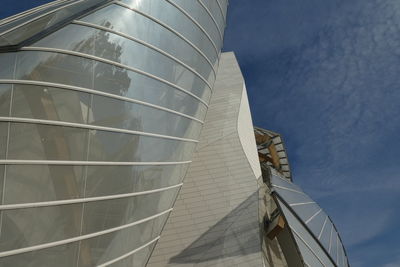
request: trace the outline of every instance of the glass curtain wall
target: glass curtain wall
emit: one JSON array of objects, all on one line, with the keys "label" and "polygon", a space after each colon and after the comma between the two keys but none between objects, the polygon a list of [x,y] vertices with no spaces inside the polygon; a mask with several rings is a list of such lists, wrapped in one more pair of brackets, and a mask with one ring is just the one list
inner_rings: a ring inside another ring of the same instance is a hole
[{"label": "glass curtain wall", "polygon": [[[14,52],[0,52],[0,266],[144,266],[158,238],[172,208],[198,140],[214,84],[225,24],[227,0],[122,0],[111,1],[76,18],[57,30]],[[39,10],[42,17],[36,20],[34,12],[10,21],[13,30],[0,22],[0,40],[22,40],[24,35],[47,28],[39,23],[50,16],[53,20],[62,15],[62,4],[70,6],[83,1],[57,1],[57,5]],[[22,21],[24,25],[18,28],[18,21]]]}]

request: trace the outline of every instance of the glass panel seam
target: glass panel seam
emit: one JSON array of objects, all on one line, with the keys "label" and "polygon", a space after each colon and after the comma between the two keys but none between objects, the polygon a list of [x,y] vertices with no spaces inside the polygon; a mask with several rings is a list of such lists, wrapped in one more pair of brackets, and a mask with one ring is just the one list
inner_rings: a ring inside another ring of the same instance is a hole
[{"label": "glass panel seam", "polygon": [[117,262],[126,258],[137,252],[146,247],[152,244],[158,240],[159,240],[161,236],[159,236],[157,237],[145,244],[135,249],[134,250],[122,255],[121,256],[109,261],[99,265],[96,267],[105,267]]},{"label": "glass panel seam", "polygon": [[[5,165],[4,168],[2,186],[1,191],[2,189],[1,204],[4,204],[6,189],[5,191],[6,186],[7,172],[7,165]],[[6,143],[5,160],[9,159],[8,158],[9,146],[10,136],[11,126],[11,122],[7,122],[7,134]],[[11,85],[11,92],[9,105],[8,116],[11,116],[12,112],[13,101],[14,95],[14,85]],[[1,236],[3,229],[3,214],[1,211],[0,216],[0,236]],[[17,54],[14,59],[13,74],[12,73],[13,79],[15,76],[16,69],[17,63]]]},{"label": "glass panel seam", "polygon": [[189,13],[180,6],[170,0],[165,0],[177,9],[193,22],[205,35],[209,40],[214,48],[215,51],[218,57],[219,51],[219,50],[217,47],[217,46],[208,33],[200,24],[200,23],[193,18]]},{"label": "glass panel seam", "polygon": [[291,207],[296,206],[304,205],[313,204],[317,204],[313,201],[311,202],[296,203],[290,204]]},{"label": "glass panel seam", "polygon": [[69,244],[70,243],[87,239],[103,235],[114,232],[131,227],[132,226],[146,222],[161,216],[172,211],[172,208],[159,213],[132,223],[127,224],[120,226],[97,232],[80,236],[75,237],[52,242],[23,248],[6,251],[0,252],[0,258],[28,252],[36,251],[39,250],[54,247],[61,245]]},{"label": "glass panel seam", "polygon": [[165,162],[121,162],[113,161],[115,162],[109,161],[73,161],[51,160],[22,160],[8,159],[6,160],[0,160],[0,164],[11,165],[66,165],[71,166],[69,165],[86,166],[150,166],[154,165],[156,166],[173,165],[188,164],[192,162],[192,161]]},{"label": "glass panel seam", "polygon": [[201,0],[197,0],[199,3],[204,9],[208,15],[209,15],[218,31],[221,43],[223,42],[223,35],[220,29],[216,20],[211,12],[205,5]]},{"label": "glass panel seam", "polygon": [[68,85],[55,83],[38,81],[28,80],[18,80],[0,79],[0,84],[13,84],[30,85],[45,86],[54,87],[62,89],[67,89],[97,95],[106,97],[125,101],[142,105],[146,106],[165,111],[171,113],[176,114],[180,116],[185,117],[203,124],[205,122],[196,118],[183,113],[178,112],[164,107],[134,99],[126,97],[95,90],[93,89],[86,88]]},{"label": "glass panel seam", "polygon": [[90,59],[109,64],[129,70],[148,77],[166,84],[177,89],[182,91],[190,95],[198,100],[204,104],[208,107],[208,104],[202,99],[198,96],[175,84],[164,79],[154,75],[132,67],[113,61],[102,58],[95,56],[82,53],[78,52],[55,48],[37,47],[29,46],[31,47],[24,47],[19,50],[24,51],[32,51],[49,52],[65,54]]},{"label": "glass panel seam", "polygon": [[318,240],[320,240],[321,237],[326,224],[328,219],[328,216],[326,216],[323,226],[318,236]]},{"label": "glass panel seam", "polygon": [[337,236],[336,248],[337,252],[336,250],[336,263],[338,263],[339,259],[339,239]]},{"label": "glass panel seam", "polygon": [[331,245],[333,230],[333,223],[332,225],[330,235],[329,243],[329,247],[328,251],[330,254],[331,249]]},{"label": "glass panel seam", "polygon": [[93,125],[77,123],[66,122],[62,121],[47,120],[35,119],[26,118],[12,117],[0,117],[0,122],[2,121],[7,122],[24,123],[39,124],[55,126],[62,126],[76,128],[92,130],[96,130],[109,132],[122,133],[136,135],[152,137],[166,139],[182,141],[196,143],[200,142],[197,140],[166,135],[157,134],[153,133],[136,131],[117,128],[108,127]]},{"label": "glass panel seam", "polygon": [[[136,42],[153,50],[171,59],[184,67],[194,74],[206,83],[209,88],[212,89],[212,87],[206,79],[199,73],[196,70],[177,58],[168,53],[167,52],[148,43],[131,36],[118,31],[113,30],[106,27],[82,21],[76,20],[75,20],[71,23],[74,24],[89,27],[112,33],[120,36],[126,39]],[[214,71],[213,67],[211,69]]]},{"label": "glass panel seam", "polygon": [[[191,46],[203,56],[208,62],[212,67],[213,65],[206,55],[205,55],[201,49],[200,49],[184,36],[174,29],[161,21],[152,16],[145,13],[135,8],[129,7],[129,6],[125,4],[120,2],[116,2],[115,4],[131,10],[146,17],[151,20],[157,23],[173,33],[183,40]],[[218,49],[214,43],[212,41],[212,44],[215,50],[216,54],[217,56],[218,54]],[[213,67],[215,73],[217,72]]]},{"label": "glass panel seam", "polygon": [[29,20],[25,22],[21,23],[16,26],[5,31],[1,33],[0,32],[0,36],[1,36],[19,28],[30,23],[39,19],[43,17],[58,11],[66,7],[74,5],[81,2],[86,1],[84,0],[78,0],[78,1],[65,5],[50,11]]},{"label": "glass panel seam", "polygon": [[218,6],[224,22],[226,22],[226,18],[221,6],[221,3],[220,5],[219,0],[216,0]]},{"label": "glass panel seam", "polygon": [[[84,166],[84,178],[83,195],[82,193],[83,198],[86,198],[86,191],[88,175],[88,166]],[[85,203],[82,204],[80,228],[79,233],[79,235],[82,235],[83,231],[84,220],[85,210]],[[89,161],[91,136],[90,134],[87,134],[86,156],[86,161]],[[80,257],[81,245],[82,242],[79,241],[77,249],[76,266],[79,266]],[[93,98],[94,98],[93,94],[90,94],[90,102],[89,106],[91,110],[93,106]],[[86,122],[89,122],[90,112],[87,112],[86,118]],[[92,78],[92,86],[94,83],[94,73],[93,71]]]},{"label": "glass panel seam", "polygon": [[26,203],[12,204],[0,205],[0,210],[11,210],[31,208],[47,207],[54,206],[66,205],[75,204],[79,204],[92,202],[108,200],[113,200],[132,197],[166,191],[176,188],[180,187],[184,184],[182,183],[175,185],[156,189],[145,191],[121,194],[101,196],[97,197],[83,198],[50,201],[38,202]]},{"label": "glass panel seam", "polygon": [[307,224],[317,216],[322,210],[323,209],[320,209],[308,219],[304,222]]},{"label": "glass panel seam", "polygon": [[[290,228],[293,232],[307,247],[318,260],[324,267],[326,266],[318,255],[310,246],[296,231],[294,228],[290,227]],[[328,256],[327,258],[331,261],[331,258],[330,260]],[[334,262],[333,264],[335,265]]]}]

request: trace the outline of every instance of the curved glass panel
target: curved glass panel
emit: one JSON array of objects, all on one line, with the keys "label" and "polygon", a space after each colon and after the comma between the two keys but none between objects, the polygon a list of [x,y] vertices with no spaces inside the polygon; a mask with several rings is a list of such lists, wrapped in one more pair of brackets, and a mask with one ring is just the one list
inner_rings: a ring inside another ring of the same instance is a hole
[{"label": "curved glass panel", "polygon": [[[163,26],[152,20],[134,11],[118,5],[111,5],[85,17],[80,20],[108,28],[138,39],[156,47],[162,50],[185,63],[197,71],[207,80],[211,83],[216,79],[211,67],[204,57],[184,40],[170,31],[166,30]],[[159,1],[159,5],[151,5],[150,1],[144,1],[140,6],[143,12],[155,15],[153,9],[157,8],[163,11],[158,13],[163,14],[163,18],[156,17],[171,26],[179,32],[183,32],[175,28],[176,24],[181,25],[186,25],[184,29],[189,28],[185,21],[192,23],[178,11],[165,1]],[[198,41],[194,43],[205,53],[208,49],[204,49],[205,45]],[[198,37],[202,33],[193,33],[193,29],[198,29],[194,27],[190,27],[190,36],[194,36]],[[211,63],[217,59],[215,55],[210,57]],[[125,23],[121,23],[121,16],[127,19]],[[163,40],[171,40],[168,42]],[[171,17],[169,13],[173,14]],[[211,44],[206,45],[211,46]]]},{"label": "curved glass panel", "polygon": [[279,193],[285,200],[288,204],[293,205],[297,205],[301,203],[307,203],[311,201],[312,201],[309,197],[304,194],[287,190],[288,189],[282,188],[274,187],[275,191]]},{"label": "curved glass panel", "polygon": [[287,209],[284,203],[278,200],[279,205],[288,224],[292,231],[298,245],[303,258],[305,262],[309,263],[310,266],[319,266],[334,267],[334,265],[326,254],[322,248],[315,240],[312,236],[300,222],[292,213],[289,209]]},{"label": "curved glass panel", "polygon": [[[175,197],[178,191],[177,187],[166,191],[165,191],[142,195],[132,197],[101,201],[91,202],[85,203],[85,209],[83,219],[82,234],[88,234],[120,226],[138,221],[157,214],[169,209],[172,205],[172,201]],[[141,207],[140,209],[136,207]]]},{"label": "curved glass panel", "polygon": [[[197,143],[187,139],[198,139],[206,112],[212,91],[207,85],[207,81],[212,84],[215,78],[212,66],[216,67],[222,42],[211,18],[197,1],[180,3],[197,23],[168,1],[127,1],[135,11],[114,3],[106,6],[107,0],[87,0],[47,15],[6,34],[15,45],[2,47],[2,51],[26,45],[15,53],[0,53],[0,101],[0,148],[0,159],[9,161],[0,166],[0,184],[5,186],[0,191],[1,206],[0,227],[0,252],[18,253],[10,256],[0,257],[0,266],[91,266],[119,259],[112,266],[144,266],[155,243],[148,244],[159,236],[168,216],[167,212],[173,205]],[[100,236],[42,249],[43,245],[85,235],[125,226],[126,228]],[[55,7],[50,5],[9,21],[8,28],[16,25]],[[94,5],[101,4],[93,13],[79,12]],[[106,199],[110,196],[131,193],[137,194],[113,199]],[[209,2],[210,11],[217,16],[215,3]],[[83,24],[93,24],[110,30],[103,30]],[[153,165],[128,165],[130,161]],[[78,203],[66,204],[68,200],[79,199]],[[33,250],[23,253],[18,249],[29,248]],[[46,206],[32,207],[37,201]],[[133,134],[128,131],[138,131],[144,134]],[[98,197],[97,201],[84,199]],[[79,17],[84,21],[71,21]],[[202,28],[210,34],[210,40]]]},{"label": "curved glass panel", "polygon": [[99,96],[93,96],[91,110],[92,112],[89,118],[89,124],[129,130],[134,130],[171,136],[197,139],[203,124],[188,118],[172,113],[146,106]]},{"label": "curved glass panel", "polygon": [[[332,260],[339,266],[346,266],[347,262],[347,258],[343,259],[339,257],[340,251],[344,249],[338,234],[331,221],[324,211],[296,185],[287,180],[276,175],[271,175],[271,185],[274,191],[278,196],[278,203],[284,215],[293,231],[298,234],[298,239],[302,239],[304,243],[312,247],[308,249],[314,251],[313,256],[318,255],[320,261],[325,266],[334,266],[328,259],[327,254],[329,254]],[[307,255],[311,255],[309,251],[303,250],[305,261],[307,262]],[[312,264],[314,260],[310,259],[308,263],[311,266],[319,266]],[[299,245],[301,251],[301,245]]]},{"label": "curved glass panel", "polygon": [[[14,86],[13,101],[11,113],[11,117],[30,118],[48,120],[60,121],[92,125],[154,133],[166,135],[175,135],[178,137],[195,138],[197,139],[202,125],[198,122],[180,115],[143,105],[95,95],[91,99],[89,94],[76,91],[56,88],[18,84]],[[2,106],[2,98],[1,94],[3,90],[5,95],[4,101],[9,100],[11,91],[11,85],[0,85],[0,116],[4,116],[8,115],[8,106],[5,102]],[[1,88],[8,88],[6,91]]]},{"label": "curved glass panel", "polygon": [[[100,30],[89,28],[85,26],[75,25],[69,25],[64,28],[44,38],[38,42],[33,44],[33,46],[56,48],[89,54],[128,66],[146,72],[175,84],[190,91],[196,92],[196,95],[202,96],[204,90],[212,90],[207,87],[206,83],[197,76],[182,65],[156,51],[136,42],[112,33]],[[71,41],[63,40],[63,36],[74,36]],[[149,62],[157,62],[157,64],[149,64]]]},{"label": "curved glass panel", "polygon": [[171,165],[159,166],[155,165],[151,166],[88,166],[85,196],[88,197],[94,197],[145,191],[172,186],[181,183],[184,175],[188,167],[188,164],[179,164],[177,165]]},{"label": "curved glass panel", "polygon": [[[64,5],[65,5],[65,1],[62,1],[58,3],[49,3],[50,5],[46,7],[41,6],[25,11],[30,13],[23,16],[17,17],[15,19],[8,21],[10,22],[5,23],[0,26],[0,34],[19,25],[27,22],[39,16],[52,11]],[[72,0],[67,3],[70,3],[78,1],[80,0]],[[34,11],[32,12],[29,11]]]},{"label": "curved glass panel", "polygon": [[206,7],[209,10],[217,24],[220,31],[223,36],[225,26],[225,22],[221,12],[222,12],[217,2],[219,0],[201,0],[201,1]]},{"label": "curved glass panel", "polygon": [[[62,200],[87,197],[96,197],[147,191],[180,184],[189,164],[177,164],[179,165],[143,166],[90,166],[56,165],[9,165],[5,175],[7,178],[4,183],[5,187],[4,204],[10,204],[29,203]],[[0,164],[0,175],[3,180],[4,166]]]},{"label": "curved glass panel", "polygon": [[[8,130],[9,124],[5,122],[0,122],[0,147],[5,148],[7,147],[7,140]],[[6,157],[6,149],[0,149],[0,159],[5,159]]]},{"label": "curved glass panel", "polygon": [[10,106],[11,92],[12,86],[8,84],[0,84],[0,116],[8,116],[9,114]]},{"label": "curved glass panel", "polygon": [[81,161],[86,160],[87,137],[88,131],[87,129],[83,129],[68,127],[52,126],[39,124],[21,123],[11,123],[8,150],[8,159],[31,160],[72,160]]},{"label": "curved glass panel", "polygon": [[227,8],[228,6],[227,1],[223,0],[217,0],[217,1],[219,4],[222,10],[223,14],[223,15],[224,21],[227,15]]},{"label": "curved glass panel", "polygon": [[67,20],[71,20],[81,12],[85,11],[98,5],[107,2],[104,0],[86,0],[84,1],[73,1],[76,3],[71,5],[67,5],[63,8],[59,10],[53,12],[47,15],[39,16],[33,21],[21,26],[16,29],[2,35],[2,41],[0,41],[0,45],[14,45],[19,43],[56,25],[59,23],[63,23]]},{"label": "curved glass panel", "polygon": [[85,170],[85,166],[59,165],[9,165],[7,168],[5,184],[4,204],[28,203],[61,200],[65,199],[82,198],[84,189]]},{"label": "curved glass panel", "polygon": [[14,78],[14,70],[16,57],[16,53],[0,53],[0,64],[5,67],[1,67],[0,70],[0,79],[10,79]]},{"label": "curved glass panel", "polygon": [[78,255],[78,247],[79,243],[75,242],[64,245],[39,250],[0,258],[0,266],[26,267],[47,266],[67,267],[76,266],[77,259]]},{"label": "curved glass panel", "polygon": [[322,211],[319,213],[309,221],[307,222],[307,226],[310,228],[313,233],[317,233],[318,235],[322,229],[324,222],[327,217]]},{"label": "curved glass panel", "polygon": [[144,136],[129,134],[90,130],[90,140],[88,160],[91,161],[102,161],[125,162],[147,162],[186,161],[191,159],[190,155],[191,155],[196,143],[183,141],[166,139],[155,137]]},{"label": "curved glass panel", "polygon": [[[207,57],[211,62],[211,63],[216,64],[218,57],[214,48],[211,42],[207,37],[188,17],[175,7],[166,1],[148,0],[144,1],[132,0],[121,0],[121,2],[126,4],[158,19],[165,23],[173,29],[177,31],[184,36],[199,48]],[[207,16],[204,12],[202,15]],[[190,2],[196,2],[195,0]],[[201,8],[201,6],[195,5]]]},{"label": "curved glass panel", "polygon": [[88,117],[88,113],[90,106],[90,95],[86,93],[49,87],[26,85],[21,85],[17,84],[12,86],[14,86],[11,115],[13,117],[30,118],[37,119],[61,121],[86,124]]},{"label": "curved glass panel", "polygon": [[214,42],[217,48],[221,47],[222,45],[222,41],[218,31],[217,26],[206,11],[203,6],[200,5],[198,1],[176,0],[170,0],[173,2],[184,9],[185,11],[189,13],[191,17],[197,21],[208,33],[211,38]]},{"label": "curved glass panel", "polygon": [[[90,267],[105,263],[109,261],[122,256],[149,242],[155,238],[160,234],[161,229],[159,225],[164,223],[168,215],[162,215],[154,219],[138,224],[125,229],[107,234],[97,237],[88,239],[81,241],[81,252],[79,266],[85,266]],[[140,255],[145,258],[149,251],[144,248],[141,255],[140,250],[132,255],[135,258],[132,266],[142,266],[143,262],[140,258]]]},{"label": "curved glass panel", "polygon": [[80,235],[82,208],[84,204],[71,204],[68,205],[34,208],[7,210],[2,211],[2,233],[0,237],[0,251],[6,251],[65,239]]},{"label": "curved glass panel", "polygon": [[144,266],[147,262],[150,254],[153,250],[155,243],[152,244],[136,252],[132,255],[121,260],[111,265],[113,267],[125,267],[140,266]]},{"label": "curved glass panel", "polygon": [[[205,115],[206,109],[205,105],[186,93],[178,90],[171,86],[153,79],[125,69],[119,68],[109,64],[98,62],[94,65],[93,60],[79,57],[55,53],[43,52],[26,51],[18,53],[15,79],[32,80],[63,84],[98,90],[104,92],[119,96],[122,96],[147,102],[175,110],[179,112],[198,117],[202,119]],[[209,94],[199,96],[207,100],[210,96],[209,89],[204,92]],[[91,50],[90,45],[85,45],[83,49]]]}]

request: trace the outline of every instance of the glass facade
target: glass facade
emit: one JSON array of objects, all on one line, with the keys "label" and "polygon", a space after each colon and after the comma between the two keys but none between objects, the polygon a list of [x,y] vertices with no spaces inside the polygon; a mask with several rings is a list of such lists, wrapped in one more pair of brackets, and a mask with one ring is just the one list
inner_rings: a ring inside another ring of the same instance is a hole
[{"label": "glass facade", "polygon": [[320,208],[318,204],[302,191],[301,188],[286,179],[281,177],[277,174],[272,174],[270,183],[276,197],[276,202],[287,222],[304,262],[307,266],[314,267],[320,266],[345,267],[349,266],[345,250],[338,233],[334,225],[328,215]]},{"label": "glass facade", "polygon": [[[0,23],[0,73],[0,266],[144,266],[148,259],[172,208],[200,134],[215,80],[225,24],[227,1],[189,0],[151,0],[91,1],[67,0],[53,3]],[[17,44],[25,44],[17,49],[6,52],[4,47]]]}]

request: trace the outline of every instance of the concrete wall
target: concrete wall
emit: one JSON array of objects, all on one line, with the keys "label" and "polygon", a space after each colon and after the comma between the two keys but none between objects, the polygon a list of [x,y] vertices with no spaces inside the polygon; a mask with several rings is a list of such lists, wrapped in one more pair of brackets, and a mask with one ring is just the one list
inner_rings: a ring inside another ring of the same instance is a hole
[{"label": "concrete wall", "polygon": [[[254,163],[257,153],[255,142],[247,139],[253,138],[253,132],[250,113],[244,90],[244,81],[237,62],[233,53],[222,53],[216,82],[201,137],[177,200],[175,206],[149,261],[148,267],[167,266],[263,266],[258,218],[258,191],[256,174],[262,174]],[[242,135],[238,135],[238,127]],[[251,157],[252,164],[248,163]],[[245,145],[246,151],[242,150]]]}]

